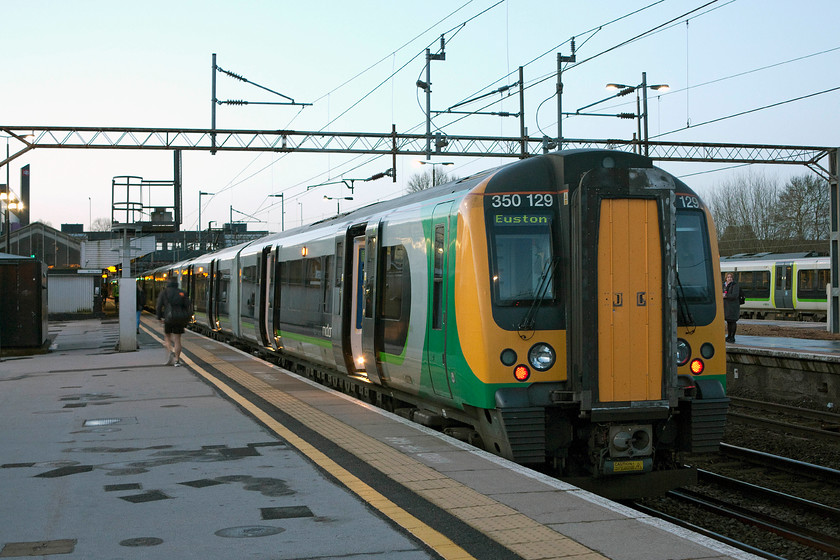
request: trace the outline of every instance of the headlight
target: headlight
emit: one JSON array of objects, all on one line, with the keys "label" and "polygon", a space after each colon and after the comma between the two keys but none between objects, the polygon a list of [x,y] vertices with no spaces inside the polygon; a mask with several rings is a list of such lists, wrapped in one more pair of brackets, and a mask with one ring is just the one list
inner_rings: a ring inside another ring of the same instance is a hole
[{"label": "headlight", "polygon": [[545,371],[552,367],[554,364],[556,357],[554,349],[548,344],[544,343],[537,343],[528,351],[528,361],[533,368],[539,371]]},{"label": "headlight", "polygon": [[676,357],[678,366],[682,366],[687,363],[691,355],[691,350],[690,346],[686,340],[679,338],[677,342],[677,348]]}]

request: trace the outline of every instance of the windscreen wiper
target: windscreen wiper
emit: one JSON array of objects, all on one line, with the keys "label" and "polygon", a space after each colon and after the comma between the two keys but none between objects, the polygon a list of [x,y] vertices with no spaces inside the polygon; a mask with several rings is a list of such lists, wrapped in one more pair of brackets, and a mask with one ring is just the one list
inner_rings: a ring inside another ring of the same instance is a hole
[{"label": "windscreen wiper", "polygon": [[529,309],[517,327],[518,331],[526,331],[533,330],[537,313],[542,304],[550,286],[553,273],[561,257],[555,257],[547,262],[540,277],[539,284],[535,296]]},{"label": "windscreen wiper", "polygon": [[683,285],[681,283],[678,271],[675,275],[677,287],[677,294],[678,314],[679,318],[678,323],[687,328],[689,334],[693,333],[696,328],[694,320],[687,302]]}]

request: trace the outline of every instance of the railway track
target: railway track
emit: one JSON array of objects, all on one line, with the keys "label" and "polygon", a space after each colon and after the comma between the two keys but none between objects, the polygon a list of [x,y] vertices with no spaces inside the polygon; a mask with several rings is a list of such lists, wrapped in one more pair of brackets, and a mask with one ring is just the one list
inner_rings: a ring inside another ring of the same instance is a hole
[{"label": "railway track", "polygon": [[734,397],[730,397],[731,407],[761,413],[761,416],[730,411],[727,417],[729,422],[744,424],[760,427],[767,427],[800,437],[813,438],[828,442],[840,443],[840,414],[820,411],[756,400]]},{"label": "railway track", "polygon": [[[671,491],[663,498],[633,504],[637,509],[699,532],[765,558],[840,558],[840,508],[816,501],[703,469],[698,469],[699,484],[694,488]],[[840,492],[840,473],[823,467],[796,462],[801,469],[801,474],[811,480],[818,479],[822,485],[834,488],[834,493]],[[779,465],[785,469],[791,466],[790,460],[735,447],[739,461],[749,461],[767,468],[771,465]],[[825,482],[826,478],[835,482]]]},{"label": "railway track", "polygon": [[[840,415],[752,400],[732,399],[739,413],[747,409],[755,420],[746,423],[734,418],[724,439],[732,443],[722,443],[718,455],[690,457],[691,464],[698,468],[698,486],[673,492],[662,498],[644,501],[640,509],[766,558],[809,559],[840,558],[840,472],[832,467],[838,464],[840,445],[831,428]],[[822,465],[794,459],[788,457],[806,458]]]},{"label": "railway track", "polygon": [[[678,490],[670,492],[669,496],[703,509],[717,515],[731,518],[748,525],[773,533],[791,541],[840,557],[840,538],[836,533],[811,529],[810,527],[824,525],[836,527],[840,526],[840,509],[824,504],[707,471],[700,470],[701,487],[711,488],[720,487],[726,488],[727,499],[715,498],[704,492],[688,490]],[[729,494],[735,494],[749,500],[751,508],[735,505]],[[754,505],[759,503],[764,504],[759,512]],[[796,512],[795,521],[790,521],[792,512]],[[806,522],[810,518],[814,522]]]}]

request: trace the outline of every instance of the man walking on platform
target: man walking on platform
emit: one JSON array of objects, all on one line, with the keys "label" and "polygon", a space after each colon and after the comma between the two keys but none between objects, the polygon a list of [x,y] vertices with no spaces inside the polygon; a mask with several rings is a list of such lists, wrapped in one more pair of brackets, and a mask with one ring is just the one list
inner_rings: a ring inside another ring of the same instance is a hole
[{"label": "man walking on platform", "polygon": [[168,353],[168,359],[165,365],[173,365],[179,368],[182,364],[180,357],[182,348],[181,337],[186,327],[192,319],[193,311],[192,303],[184,291],[179,288],[177,277],[172,276],[167,282],[167,287],[159,295],[156,306],[156,315],[164,324],[164,345]]}]

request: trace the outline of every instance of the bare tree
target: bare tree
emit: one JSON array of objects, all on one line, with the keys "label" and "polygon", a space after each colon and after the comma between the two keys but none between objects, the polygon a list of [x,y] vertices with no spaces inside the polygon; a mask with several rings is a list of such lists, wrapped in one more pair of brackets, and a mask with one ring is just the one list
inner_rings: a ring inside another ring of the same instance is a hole
[{"label": "bare tree", "polygon": [[740,253],[771,252],[828,251],[827,240],[829,236],[829,188],[827,182],[812,175],[793,177],[780,189],[777,181],[760,174],[750,173],[734,178],[715,187],[705,198],[717,225],[720,252],[723,256]]},{"label": "bare tree", "polygon": [[101,217],[94,220],[91,225],[91,231],[111,231],[112,227],[112,223],[110,218]]},{"label": "bare tree", "polygon": [[821,240],[828,240],[830,225],[829,215],[830,211],[830,193],[827,181],[813,175],[803,175],[791,178],[787,183],[779,198],[777,221],[780,227],[781,237],[795,242]]},{"label": "bare tree", "polygon": [[706,203],[710,208],[717,226],[720,252],[725,255],[746,252],[760,252],[773,250],[772,246],[777,237],[776,209],[778,188],[775,181],[760,174],[750,173],[738,176],[715,187],[706,198]]},{"label": "bare tree", "polygon": [[[458,180],[459,177],[441,172],[434,172],[431,170],[427,170],[422,173],[415,174],[409,178],[407,185],[407,192],[412,193],[419,192],[435,186],[449,182]],[[434,174],[434,185],[432,184],[433,179]]]}]

